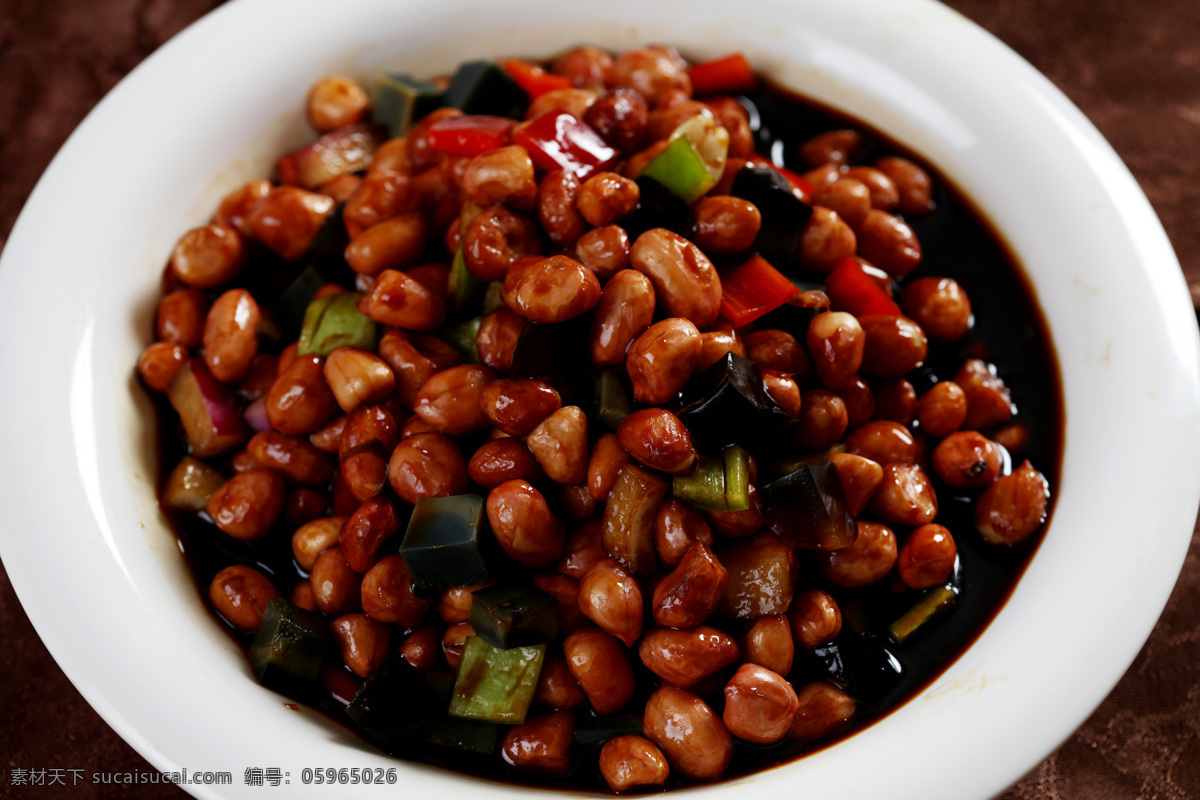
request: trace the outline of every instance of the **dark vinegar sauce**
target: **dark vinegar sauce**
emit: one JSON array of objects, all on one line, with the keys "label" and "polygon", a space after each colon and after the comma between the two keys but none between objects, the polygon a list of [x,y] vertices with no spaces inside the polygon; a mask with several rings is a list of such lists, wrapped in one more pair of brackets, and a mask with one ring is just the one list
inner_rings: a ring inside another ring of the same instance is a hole
[{"label": "dark vinegar sauce", "polygon": [[[924,262],[908,279],[926,276],[951,277],[964,287],[974,310],[974,325],[963,341],[930,345],[927,365],[908,377],[920,395],[937,381],[951,379],[966,358],[978,356],[996,365],[1017,406],[1015,418],[1031,433],[1026,451],[1014,455],[1006,473],[1027,457],[1050,481],[1052,511],[1061,465],[1063,418],[1060,377],[1047,326],[1037,306],[1028,281],[1007,246],[971,203],[923,160],[862,123],[779,89],[765,88],[740,99],[750,112],[758,153],[783,157],[783,165],[800,173],[799,144],[822,131],[850,127],[862,133],[867,146],[855,163],[869,163],[886,154],[902,155],[922,164],[934,180],[936,211],[929,216],[905,218],[921,242]],[[954,580],[959,592],[955,606],[933,618],[902,645],[888,640],[886,628],[914,604],[921,594],[901,587],[893,577],[865,589],[849,590],[829,586],[818,569],[802,557],[798,588],[829,588],[840,601],[846,623],[835,647],[797,652],[790,679],[797,688],[813,680],[851,675],[849,692],[859,704],[856,716],[841,734],[812,743],[759,746],[736,740],[733,760],[722,779],[730,779],[776,766],[829,746],[882,719],[916,696],[964,653],[1004,605],[1044,535],[1046,528],[1011,550],[986,545],[974,530],[973,499],[934,480],[939,504],[937,521],[954,533],[959,562]],[[206,515],[191,516],[164,507],[207,605],[207,587],[216,572],[233,563],[251,564],[273,580],[286,597],[295,583],[308,577],[293,560],[285,524],[258,542],[240,542],[218,531]],[[491,760],[419,743],[396,755],[507,783],[609,793],[595,763],[601,744],[575,745],[575,772],[563,778],[540,778],[509,769],[497,753]],[[601,719],[577,710],[577,736],[632,733],[641,709],[658,680],[631,657],[640,685],[627,716]],[[187,444],[167,403],[159,396],[160,479],[187,453]],[[720,716],[724,704],[723,689],[733,666],[694,687]],[[343,705],[320,691],[305,700],[344,724]],[[737,637],[748,627],[746,622],[707,620]],[[252,638],[222,624],[246,648]],[[673,772],[666,788],[685,784]]]}]

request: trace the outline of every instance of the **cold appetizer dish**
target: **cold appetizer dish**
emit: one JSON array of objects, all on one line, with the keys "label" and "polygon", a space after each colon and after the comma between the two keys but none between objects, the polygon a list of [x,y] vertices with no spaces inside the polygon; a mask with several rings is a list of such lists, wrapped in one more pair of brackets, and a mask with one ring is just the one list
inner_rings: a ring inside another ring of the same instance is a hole
[{"label": "cold appetizer dish", "polygon": [[1059,464],[1061,413],[1058,377],[1043,323],[1006,251],[960,196],[885,137],[764,84],[740,55],[689,66],[672,47],[641,47],[617,55],[582,46],[547,64],[471,60],[445,80],[385,74],[371,93],[350,79],[329,76],[313,85],[305,108],[317,138],[280,158],[271,180],[253,180],[225,197],[209,224],[184,233],[169,259],[153,342],[137,365],[146,386],[161,398],[162,502],[213,610],[246,647],[253,673],[263,685],[329,713],[390,753],[517,782],[622,792],[716,781],[791,760],[878,719],[920,691],[965,649],[1003,603],[1040,538]]}]

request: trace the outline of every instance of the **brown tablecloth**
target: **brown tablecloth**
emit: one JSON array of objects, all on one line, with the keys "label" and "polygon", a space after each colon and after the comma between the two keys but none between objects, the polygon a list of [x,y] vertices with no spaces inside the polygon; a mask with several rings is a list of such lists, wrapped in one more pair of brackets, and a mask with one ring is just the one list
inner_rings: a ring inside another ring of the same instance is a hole
[{"label": "brown tablecloth", "polygon": [[[1131,168],[1161,218],[1180,258],[1195,300],[1200,303],[1200,4],[1193,0],[952,0],[949,4],[997,35],[1057,83],[1102,131]],[[130,69],[184,26],[219,3],[214,0],[0,0],[0,247],[28,194],[60,144],[88,111]],[[1200,536],[1196,536],[1169,605],[1135,664],[1106,701],[1069,741],[1005,795],[1006,800],[1045,798],[1063,800],[1200,798]],[[70,797],[76,800],[116,796],[111,789],[81,781],[77,786],[11,787],[12,769],[72,770],[118,772],[149,769],[148,765],[99,718],[57,668],[23,613],[5,574],[0,571],[0,797]],[[128,787],[119,795],[126,798],[184,797],[175,787]],[[10,468],[17,454],[2,454]]]}]

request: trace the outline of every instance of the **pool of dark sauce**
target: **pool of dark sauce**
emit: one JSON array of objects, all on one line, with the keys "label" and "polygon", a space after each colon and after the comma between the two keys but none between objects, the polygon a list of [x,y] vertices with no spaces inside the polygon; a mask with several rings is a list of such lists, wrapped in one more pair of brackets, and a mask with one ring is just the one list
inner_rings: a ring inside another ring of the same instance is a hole
[{"label": "pool of dark sauce", "polygon": [[[920,395],[938,380],[950,380],[967,357],[981,357],[994,364],[1011,391],[1017,410],[1014,419],[1029,429],[1028,448],[1012,457],[1014,467],[1027,457],[1049,480],[1053,500],[1059,484],[1063,422],[1060,377],[1048,330],[1027,279],[1007,245],[977,209],[926,161],[863,123],[772,86],[738,98],[750,112],[758,152],[799,173],[807,169],[798,156],[799,143],[823,131],[850,127],[862,132],[867,147],[855,162],[869,164],[882,155],[903,155],[922,165],[933,177],[937,210],[929,216],[905,218],[921,242],[924,261],[910,279],[926,276],[952,277],[963,286],[973,306],[974,325],[964,340],[948,345],[931,344],[928,364],[908,377]],[[736,740],[734,759],[722,779],[731,779],[791,761],[834,744],[887,716],[917,695],[962,655],[1004,605],[1049,526],[1015,549],[986,546],[974,530],[972,498],[935,482],[939,504],[937,521],[953,532],[960,556],[955,578],[959,593],[955,606],[931,620],[902,645],[887,639],[887,628],[921,596],[889,579],[867,589],[834,591],[842,606],[845,630],[833,646],[798,652],[789,678],[797,687],[823,678],[844,684],[859,705],[855,719],[838,735],[815,742],[757,746]],[[609,794],[595,762],[604,738],[637,731],[641,708],[657,681],[632,655],[640,687],[627,715],[600,719],[583,710],[576,711],[576,770],[564,778],[545,779],[508,769],[498,753],[491,760],[418,743],[397,757],[428,762],[501,782]],[[291,527],[282,522],[269,536],[254,542],[240,542],[218,531],[207,517],[182,514],[165,508],[207,606],[208,585],[218,570],[233,563],[251,564],[273,579],[285,597],[306,575],[292,559],[290,544]],[[187,451],[187,443],[169,406],[159,397],[160,482]],[[261,252],[247,273],[256,297],[276,298],[295,269]],[[695,687],[719,716],[723,708],[722,689],[734,666]],[[324,691],[299,699],[347,725],[340,703]],[[797,591],[812,587],[831,588],[802,555]],[[706,622],[739,636],[748,624],[713,619]],[[245,648],[252,637],[232,631],[220,622]],[[344,242],[330,242],[327,254],[339,253]],[[685,785],[674,773],[666,788]],[[897,530],[902,542],[909,531]]]}]

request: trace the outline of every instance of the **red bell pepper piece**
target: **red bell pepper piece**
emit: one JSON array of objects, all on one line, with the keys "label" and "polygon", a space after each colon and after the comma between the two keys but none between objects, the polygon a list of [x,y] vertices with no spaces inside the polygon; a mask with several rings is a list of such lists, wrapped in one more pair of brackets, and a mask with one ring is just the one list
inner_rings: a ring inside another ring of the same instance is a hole
[{"label": "red bell pepper piece", "polygon": [[735,53],[728,56],[704,63],[692,66],[688,71],[696,95],[726,92],[730,93],[751,90],[757,85],[757,78],[743,54]]},{"label": "red bell pepper piece", "polygon": [[472,157],[506,145],[514,124],[513,120],[501,117],[482,115],[462,115],[440,119],[429,128],[428,139],[431,149],[451,155]]},{"label": "red bell pepper piece", "polygon": [[514,80],[532,99],[551,91],[572,88],[572,81],[567,77],[550,73],[540,66],[530,62],[514,59],[502,61],[502,66]]},{"label": "red bell pepper piece", "polygon": [[854,258],[850,257],[845,260],[832,272],[826,277],[824,287],[833,309],[848,312],[858,317],[869,315],[901,316],[902,312],[877,279],[868,274]]},{"label": "red bell pepper piece", "polygon": [[790,298],[799,293],[799,288],[758,254],[740,265],[724,273],[721,277],[722,288],[721,315],[737,327],[744,326],[784,304]]},{"label": "red bell pepper piece", "polygon": [[595,130],[570,113],[559,110],[552,110],[541,115],[515,133],[515,143],[524,147],[537,167],[548,171],[560,168],[573,173],[581,180],[612,165],[617,160],[618,152],[607,145]]}]

